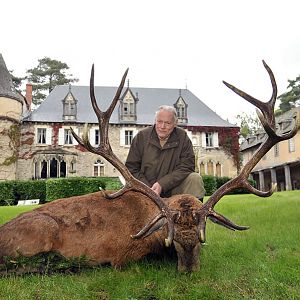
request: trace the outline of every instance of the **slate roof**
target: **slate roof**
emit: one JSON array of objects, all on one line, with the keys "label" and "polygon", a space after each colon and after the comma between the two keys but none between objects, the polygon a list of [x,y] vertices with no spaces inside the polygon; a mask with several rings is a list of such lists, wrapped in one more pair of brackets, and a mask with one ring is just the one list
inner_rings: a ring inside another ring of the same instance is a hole
[{"label": "slate roof", "polygon": [[21,101],[17,94],[13,91],[13,86],[11,76],[7,69],[6,65],[3,58],[2,54],[0,52],[0,96],[11,98],[16,100]]},{"label": "slate roof", "polygon": [[[138,95],[137,110],[137,120],[135,124],[146,125],[154,124],[154,115],[160,105],[174,105],[180,95],[188,105],[187,111],[188,121],[188,126],[206,126],[229,127],[237,127],[224,120],[213,111],[191,92],[186,89],[181,90],[177,89],[159,88],[142,88],[130,87],[133,94]],[[63,105],[62,101],[69,91],[69,85],[56,86],[40,106],[28,116],[23,121],[46,122],[63,122],[62,116],[63,114]],[[81,123],[98,123],[96,116],[91,106],[88,86],[79,86],[73,85],[71,91],[77,101],[77,118],[76,122]],[[107,109],[115,94],[117,87],[113,87],[95,86],[95,93],[99,107],[103,111]],[[119,124],[118,117],[118,103],[110,119],[110,124]],[[127,88],[124,88],[121,97]]]},{"label": "slate roof", "polygon": [[[294,128],[295,124],[295,118],[298,111],[300,114],[300,107],[296,107],[275,118],[276,126],[276,134],[281,135],[289,132]],[[247,136],[240,146],[240,151],[243,151],[256,146],[258,147],[261,144],[267,139],[267,134],[264,129],[260,129],[258,132],[252,135]]]}]

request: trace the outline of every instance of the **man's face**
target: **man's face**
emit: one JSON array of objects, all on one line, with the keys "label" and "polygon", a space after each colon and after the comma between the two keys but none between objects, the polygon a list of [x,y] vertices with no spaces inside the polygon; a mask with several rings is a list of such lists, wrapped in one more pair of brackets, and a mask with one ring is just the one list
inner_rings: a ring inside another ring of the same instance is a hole
[{"label": "man's face", "polygon": [[171,112],[163,110],[162,110],[157,113],[157,114],[155,122],[156,127],[155,125],[156,132],[159,138],[163,140],[168,138],[171,133],[176,125],[174,118],[174,114]]}]

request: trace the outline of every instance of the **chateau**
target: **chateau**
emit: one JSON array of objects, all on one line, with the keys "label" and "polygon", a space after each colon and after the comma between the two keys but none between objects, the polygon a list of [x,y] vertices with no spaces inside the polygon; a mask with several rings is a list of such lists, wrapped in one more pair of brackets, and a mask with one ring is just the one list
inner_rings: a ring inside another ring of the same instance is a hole
[{"label": "chateau", "polygon": [[[300,189],[300,132],[299,129],[294,137],[288,140],[283,141],[277,144],[273,147],[268,152],[254,168],[251,173],[252,177],[256,181],[258,189],[265,191],[271,188],[272,184],[276,184],[276,190],[280,191]],[[245,164],[250,160],[254,153],[265,140],[266,138],[266,132],[262,130],[253,135],[249,135],[241,145],[240,149],[243,160],[243,164]],[[300,107],[297,107],[283,114],[276,118],[276,131],[280,134],[288,133],[294,126],[294,117],[297,112],[300,112]]]},{"label": "chateau", "polygon": [[[88,86],[56,86],[40,106],[35,110],[31,111],[32,97],[32,86],[27,84],[25,97],[12,88],[12,80],[1,54],[0,55],[0,180],[21,179],[38,179],[79,176],[119,176],[118,171],[103,158],[87,151],[77,144],[70,131],[71,126],[77,134],[81,135],[86,123],[88,127],[90,143],[96,146],[99,142],[99,135],[98,120],[91,106]],[[110,119],[109,138],[113,151],[121,160],[125,162],[132,139],[138,131],[154,123],[155,112],[161,104],[171,105],[176,108],[179,120],[179,125],[186,130],[194,146],[196,157],[196,170],[202,174],[233,177],[237,174],[239,145],[238,141],[239,127],[231,124],[221,118],[207,106],[188,89],[146,88],[129,87],[129,83],[123,90],[118,104]],[[103,110],[107,109],[115,94],[117,87],[96,86],[94,91],[99,107]]]}]

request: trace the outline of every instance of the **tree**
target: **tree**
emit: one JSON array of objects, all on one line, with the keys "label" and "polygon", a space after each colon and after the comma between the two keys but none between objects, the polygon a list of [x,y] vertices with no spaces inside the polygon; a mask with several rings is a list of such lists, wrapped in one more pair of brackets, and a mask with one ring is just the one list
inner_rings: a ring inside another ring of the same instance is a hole
[{"label": "tree", "polygon": [[240,135],[245,138],[249,135],[254,134],[261,128],[261,124],[257,116],[253,115],[255,114],[247,115],[247,114],[243,112],[243,113],[236,116],[236,118],[238,121],[238,125],[240,128]]},{"label": "tree", "polygon": [[66,74],[66,72],[69,68],[67,64],[57,60],[53,60],[48,57],[43,58],[38,60],[38,66],[32,69],[27,70],[28,77],[26,77],[29,82],[32,83],[33,91],[33,103],[38,105],[46,98],[47,94],[51,92],[55,86],[67,84],[72,82],[76,82],[79,80],[76,78],[71,78],[67,76],[74,76],[71,74]]},{"label": "tree", "polygon": [[294,80],[288,80],[289,84],[288,83],[287,89],[291,89],[290,90],[280,95],[278,98],[280,101],[279,110],[280,114],[290,110],[291,109],[300,105],[300,75]]},{"label": "tree", "polygon": [[9,72],[11,76],[12,80],[13,86],[16,90],[19,90],[20,89],[23,82],[26,78],[27,77],[16,77],[14,74],[13,76],[13,72],[15,71],[11,70]]}]

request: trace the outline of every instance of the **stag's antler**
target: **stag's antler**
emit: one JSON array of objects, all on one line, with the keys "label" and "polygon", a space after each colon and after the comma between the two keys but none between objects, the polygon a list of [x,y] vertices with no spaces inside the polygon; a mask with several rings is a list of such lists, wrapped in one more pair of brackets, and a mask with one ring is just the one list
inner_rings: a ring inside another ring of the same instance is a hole
[{"label": "stag's antler", "polygon": [[246,164],[241,171],[239,175],[226,183],[217,190],[202,207],[200,211],[200,238],[203,243],[205,240],[205,234],[206,218],[211,217],[217,220],[222,220],[232,229],[243,230],[249,228],[247,227],[236,226],[235,224],[230,225],[225,217],[215,212],[213,208],[222,197],[229,192],[239,187],[247,188],[253,194],[263,197],[268,197],[273,193],[274,187],[267,191],[266,192],[258,190],[249,184],[248,179],[251,171],[264,155],[276,144],[281,141],[289,139],[296,134],[300,127],[300,120],[299,111],[294,117],[295,126],[288,134],[278,135],[276,132],[276,126],[275,121],[274,108],[277,96],[277,85],[272,71],[263,60],[263,64],[269,74],[273,90],[271,98],[268,102],[262,102],[256,99],[228,83],[223,81],[225,85],[237,94],[258,108],[257,113],[260,120],[268,136],[266,139],[252,157]]},{"label": "stag's antler", "polygon": [[[171,211],[157,194],[150,188],[142,182],[133,177],[127,168],[113,152],[109,142],[108,131],[110,117],[120,97],[126,78],[128,72],[128,68],[125,72],[111,104],[107,110],[103,113],[98,107],[94,91],[94,64],[92,67],[90,81],[90,95],[92,106],[97,116],[99,124],[100,140],[100,144],[98,147],[94,147],[90,144],[88,134],[87,125],[85,128],[82,138],[80,138],[71,127],[71,131],[74,137],[80,145],[89,151],[103,157],[113,165],[123,176],[126,182],[123,188],[114,194],[105,194],[107,198],[115,198],[130,190],[134,190],[142,193],[148,197],[160,208],[161,212],[157,221],[165,216],[168,226],[168,237],[166,240],[166,245],[170,245],[173,239],[174,231],[173,215]],[[142,235],[141,232],[136,235],[132,238],[138,238]]]}]

